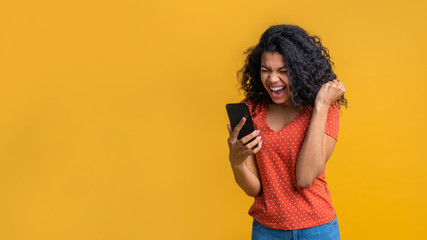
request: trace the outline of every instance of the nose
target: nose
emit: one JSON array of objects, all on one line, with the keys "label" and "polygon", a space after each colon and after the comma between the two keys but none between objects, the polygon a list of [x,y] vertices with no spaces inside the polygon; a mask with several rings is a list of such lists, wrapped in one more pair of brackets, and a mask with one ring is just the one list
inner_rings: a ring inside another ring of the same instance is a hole
[{"label": "nose", "polygon": [[273,72],[272,72],[270,76],[270,81],[272,82],[276,82],[280,80],[279,75],[277,73]]}]

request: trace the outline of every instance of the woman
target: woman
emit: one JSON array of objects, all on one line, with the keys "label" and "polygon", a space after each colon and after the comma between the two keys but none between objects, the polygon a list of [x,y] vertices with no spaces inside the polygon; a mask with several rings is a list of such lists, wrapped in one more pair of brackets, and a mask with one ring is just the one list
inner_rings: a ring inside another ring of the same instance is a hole
[{"label": "woman", "polygon": [[325,178],[325,166],[333,151],[337,140],[340,107],[348,103],[344,97],[345,89],[343,84],[337,80],[331,67],[332,63],[327,49],[323,47],[318,36],[309,36],[301,27],[290,25],[271,26],[262,36],[258,45],[248,50],[245,64],[241,71],[240,82],[246,98],[242,102],[248,103],[254,124],[255,131],[239,140],[236,138],[246,119],[244,117],[233,130],[227,125],[230,136],[228,140],[230,151],[229,158],[237,184],[250,196],[255,197],[254,203],[248,212],[253,218],[252,239],[293,239],[297,237],[305,239],[340,239],[338,224]]}]

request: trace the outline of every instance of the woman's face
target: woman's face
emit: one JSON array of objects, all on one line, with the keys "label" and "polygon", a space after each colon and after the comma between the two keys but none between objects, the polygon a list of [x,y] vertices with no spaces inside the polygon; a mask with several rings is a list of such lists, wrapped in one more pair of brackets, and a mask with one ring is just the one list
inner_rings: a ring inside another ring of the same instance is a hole
[{"label": "woman's face", "polygon": [[291,98],[291,93],[289,89],[289,80],[287,72],[286,64],[281,54],[276,52],[263,52],[261,59],[261,80],[265,89],[269,94],[273,102],[277,104],[292,105]]}]

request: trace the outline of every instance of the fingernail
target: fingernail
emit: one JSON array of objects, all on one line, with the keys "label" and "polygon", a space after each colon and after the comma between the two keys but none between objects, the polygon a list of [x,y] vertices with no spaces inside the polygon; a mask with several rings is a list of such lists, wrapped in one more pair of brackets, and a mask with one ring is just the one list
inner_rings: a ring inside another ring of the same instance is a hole
[{"label": "fingernail", "polygon": [[261,136],[258,136],[257,139],[260,140],[261,140]]},{"label": "fingernail", "polygon": [[255,132],[257,136],[259,134],[260,130],[256,130]]}]

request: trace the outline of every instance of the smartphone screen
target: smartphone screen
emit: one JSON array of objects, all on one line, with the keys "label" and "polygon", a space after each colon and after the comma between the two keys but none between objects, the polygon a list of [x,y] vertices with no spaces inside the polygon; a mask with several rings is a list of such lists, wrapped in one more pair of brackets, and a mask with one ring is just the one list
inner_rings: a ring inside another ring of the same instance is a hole
[{"label": "smartphone screen", "polygon": [[245,103],[233,103],[231,104],[227,104],[226,107],[228,115],[230,122],[231,127],[233,130],[240,121],[241,121],[242,117],[245,117],[246,119],[245,125],[243,126],[238,135],[238,140],[253,132],[254,130],[253,124],[248,105]]}]

